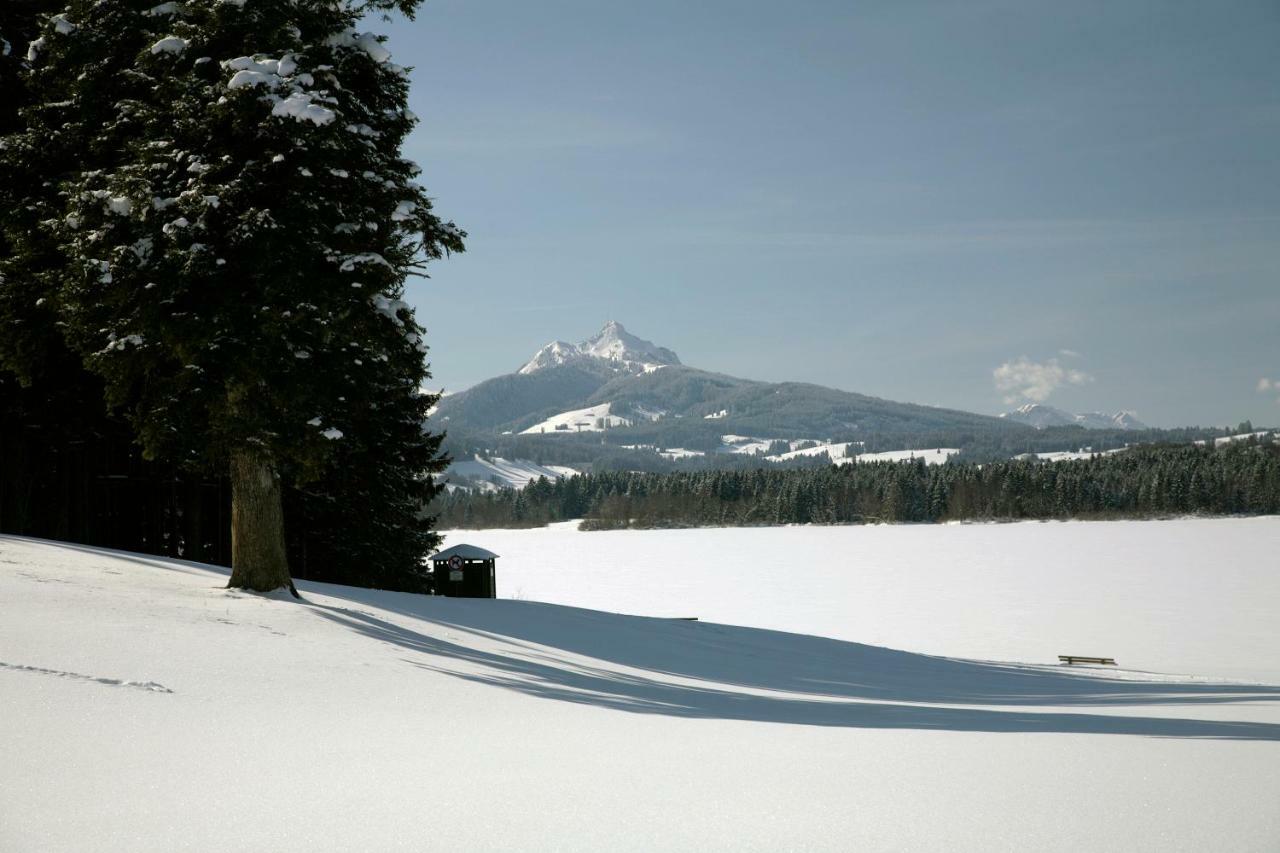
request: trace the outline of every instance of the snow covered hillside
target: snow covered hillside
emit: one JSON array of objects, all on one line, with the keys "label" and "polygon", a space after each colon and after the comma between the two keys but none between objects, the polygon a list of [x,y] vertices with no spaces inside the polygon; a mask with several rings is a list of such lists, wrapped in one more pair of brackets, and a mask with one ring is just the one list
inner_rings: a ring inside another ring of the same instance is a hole
[{"label": "snow covered hillside", "polygon": [[928,464],[942,464],[951,456],[959,453],[958,449],[952,448],[911,449],[865,453],[861,452],[862,442],[843,442],[839,443],[822,443],[766,457],[769,461],[780,462],[805,457],[827,455],[833,463],[838,465],[856,462],[903,461],[922,459]]},{"label": "snow covered hillside", "polygon": [[[1280,830],[1280,678],[1274,623],[1280,585],[1270,559],[1280,545],[1280,519],[1192,522],[585,533],[562,529],[470,533],[456,539],[496,548],[501,595],[598,602],[603,611],[523,600],[446,600],[302,582],[303,601],[228,592],[223,571],[203,565],[0,536],[0,704],[0,849],[11,850],[867,850],[1275,850]],[[1056,653],[1114,654],[1124,670],[1069,669],[1052,664]]]},{"label": "snow covered hillside", "polygon": [[559,432],[592,432],[614,427],[630,425],[631,420],[623,417],[611,414],[612,403],[604,403],[595,406],[563,412],[552,416],[522,431],[521,434],[555,434]]},{"label": "snow covered hillside", "polygon": [[[1251,439],[1266,439],[1269,435],[1275,438],[1280,438],[1280,431],[1272,432],[1268,430],[1262,430],[1248,433],[1244,433],[1221,437],[1216,437],[1213,441],[1215,447],[1220,447],[1231,444],[1237,441],[1245,441]],[[1202,446],[1206,444],[1206,440],[1198,440],[1193,443]]]},{"label": "snow covered hillside", "polygon": [[519,489],[542,477],[553,480],[579,473],[574,469],[566,466],[552,465],[541,465],[529,460],[510,460],[497,457],[474,456],[470,459],[453,461],[449,466],[442,478],[447,484],[455,486],[476,487],[483,489],[512,488]]}]

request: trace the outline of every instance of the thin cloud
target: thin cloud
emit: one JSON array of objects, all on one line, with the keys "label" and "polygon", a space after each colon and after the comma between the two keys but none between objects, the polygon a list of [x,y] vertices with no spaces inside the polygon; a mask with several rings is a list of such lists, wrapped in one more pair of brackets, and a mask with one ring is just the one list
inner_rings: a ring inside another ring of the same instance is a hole
[{"label": "thin cloud", "polygon": [[1274,379],[1264,377],[1259,379],[1256,388],[1257,393],[1264,394],[1276,394],[1275,402],[1280,405],[1280,378]]},{"label": "thin cloud", "polygon": [[1069,358],[1074,358],[1078,359],[1083,357],[1081,353],[1071,349],[1064,348],[1059,350],[1059,355]]},{"label": "thin cloud", "polygon": [[1063,367],[1055,357],[1041,363],[1031,361],[1027,356],[1022,356],[1004,363],[992,370],[996,389],[1004,394],[1004,403],[1011,404],[1022,401],[1044,402],[1059,388],[1065,385],[1082,385],[1094,380],[1092,376],[1080,370]]}]

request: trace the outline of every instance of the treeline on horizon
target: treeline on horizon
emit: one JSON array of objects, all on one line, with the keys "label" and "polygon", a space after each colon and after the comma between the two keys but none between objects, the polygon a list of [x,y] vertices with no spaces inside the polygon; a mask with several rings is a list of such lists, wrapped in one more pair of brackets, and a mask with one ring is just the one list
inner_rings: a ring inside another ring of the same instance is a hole
[{"label": "treeline on horizon", "polygon": [[921,461],[864,463],[803,469],[718,470],[661,474],[610,470],[552,481],[542,478],[523,489],[482,492],[458,489],[438,499],[433,508],[442,529],[533,527],[564,520],[584,519],[583,529],[657,528],[978,520],[1147,518],[1180,514],[1251,515],[1280,513],[1280,443],[1250,438],[1219,448],[1195,445],[1137,447],[1124,452],[1069,461],[1009,460],[991,463],[956,462],[931,466]]},{"label": "treeline on horizon", "polygon": [[[591,470],[627,470],[657,473],[758,468],[762,460],[749,454],[716,453],[723,429],[695,423],[659,433],[657,424],[645,424],[601,432],[561,435],[502,435],[450,425],[442,449],[454,460],[470,459],[473,455],[529,460],[545,465],[589,466]],[[1153,428],[1136,431],[1087,429],[1077,426],[996,430],[960,429],[918,432],[886,430],[862,434],[852,433],[828,438],[832,442],[862,441],[864,453],[909,449],[959,448],[958,461],[980,463],[1000,461],[1022,453],[1038,453],[1089,448],[1097,452],[1139,444],[1182,444],[1254,431],[1252,424],[1246,421],[1234,427],[1211,427]],[[675,460],[664,458],[654,449],[643,448],[646,444],[668,448],[679,447],[707,454]],[[784,463],[766,463],[772,466],[803,468],[825,463],[821,457],[799,457]],[[768,437],[782,439],[815,438],[793,429],[779,429]]]}]

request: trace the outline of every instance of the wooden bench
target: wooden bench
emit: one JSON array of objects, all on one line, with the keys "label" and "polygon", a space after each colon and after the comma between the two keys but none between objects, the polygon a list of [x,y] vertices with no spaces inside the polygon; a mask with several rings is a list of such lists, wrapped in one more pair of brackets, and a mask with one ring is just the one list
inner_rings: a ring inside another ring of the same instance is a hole
[{"label": "wooden bench", "polygon": [[1091,657],[1068,655],[1058,655],[1059,661],[1068,665],[1081,664],[1112,665],[1116,665],[1115,659],[1104,657]]}]

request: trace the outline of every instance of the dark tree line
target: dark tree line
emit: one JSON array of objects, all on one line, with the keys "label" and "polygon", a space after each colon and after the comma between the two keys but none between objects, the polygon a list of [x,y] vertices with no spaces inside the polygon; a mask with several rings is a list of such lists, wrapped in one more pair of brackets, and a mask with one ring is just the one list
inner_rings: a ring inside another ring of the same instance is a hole
[{"label": "dark tree line", "polygon": [[458,490],[442,497],[436,505],[443,528],[533,526],[582,517],[588,529],[944,521],[958,520],[1147,518],[1175,514],[1280,514],[1280,443],[1242,441],[1220,448],[1192,445],[1143,447],[1082,460],[1049,463],[1026,460],[929,466],[922,462],[885,462],[786,470],[709,471],[659,474],[606,471],[552,482],[542,479],[521,490],[474,492]]}]

